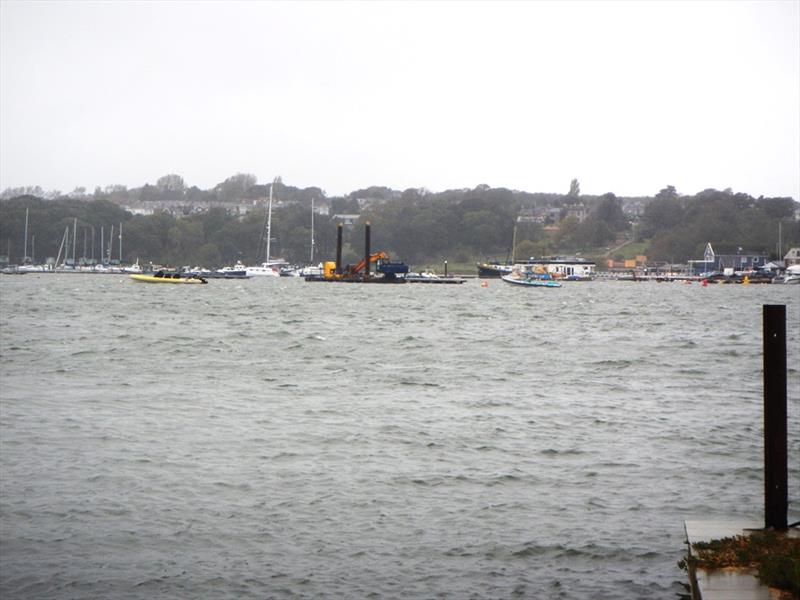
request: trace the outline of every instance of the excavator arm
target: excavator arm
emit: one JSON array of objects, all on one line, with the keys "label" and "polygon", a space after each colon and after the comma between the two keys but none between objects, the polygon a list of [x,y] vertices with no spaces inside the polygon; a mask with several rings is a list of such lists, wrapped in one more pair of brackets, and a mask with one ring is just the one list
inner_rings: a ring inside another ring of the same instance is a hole
[{"label": "excavator arm", "polygon": [[[369,260],[370,263],[374,263],[382,259],[388,259],[388,256],[385,252],[381,251],[370,255]],[[358,273],[364,270],[366,265],[365,259],[362,259],[353,269],[353,273]]]}]

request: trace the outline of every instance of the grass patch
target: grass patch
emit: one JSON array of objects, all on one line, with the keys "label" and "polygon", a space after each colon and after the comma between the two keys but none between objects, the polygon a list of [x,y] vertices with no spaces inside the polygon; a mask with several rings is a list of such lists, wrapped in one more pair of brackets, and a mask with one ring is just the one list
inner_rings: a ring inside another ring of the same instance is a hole
[{"label": "grass patch", "polygon": [[715,569],[727,567],[746,567],[755,569],[759,580],[766,585],[787,592],[796,598],[800,598],[800,538],[793,538],[779,532],[754,532],[748,536],[738,536],[694,544],[693,548],[697,555],[678,563],[682,568],[688,569],[690,561],[693,566],[709,569]]},{"label": "grass patch", "polygon": [[647,250],[649,246],[649,242],[629,242],[629,243],[615,250],[611,257],[621,256],[624,259],[633,259],[637,256],[647,254]]}]

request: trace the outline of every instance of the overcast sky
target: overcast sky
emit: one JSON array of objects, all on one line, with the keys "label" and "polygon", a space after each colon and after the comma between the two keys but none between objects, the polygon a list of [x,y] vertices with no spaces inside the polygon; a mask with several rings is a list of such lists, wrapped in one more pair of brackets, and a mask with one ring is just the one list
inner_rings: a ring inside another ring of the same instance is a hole
[{"label": "overcast sky", "polygon": [[373,185],[439,191],[482,184],[534,192],[567,192],[573,177],[587,194],[652,195],[670,183],[685,195],[714,187],[759,195],[800,197],[800,1],[746,2],[354,2],[1,2],[0,17],[0,188],[34,185],[64,191],[116,184],[138,187],[173,172],[188,183],[207,190],[237,172],[252,173],[263,183],[280,174],[287,185],[320,187],[331,196]]}]

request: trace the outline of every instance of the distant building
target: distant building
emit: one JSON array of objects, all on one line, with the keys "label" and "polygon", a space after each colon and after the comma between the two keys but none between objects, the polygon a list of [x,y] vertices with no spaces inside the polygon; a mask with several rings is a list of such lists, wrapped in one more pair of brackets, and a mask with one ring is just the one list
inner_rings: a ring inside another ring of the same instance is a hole
[{"label": "distant building", "polygon": [[[231,215],[243,216],[267,200],[242,200],[234,202],[204,201],[168,200],[157,200],[155,201],[137,201],[121,205],[124,210],[136,215],[151,215],[157,212],[165,212],[176,218],[208,212],[211,208],[222,208]],[[282,202],[273,202],[273,208],[280,206]]]},{"label": "distant building", "polygon": [[708,243],[702,260],[692,260],[688,261],[690,274],[699,274],[715,272],[723,273],[727,271],[738,272],[758,270],[764,266],[768,261],[766,256],[759,254],[745,252],[740,248],[737,254],[716,254],[713,249],[710,243]]},{"label": "distant building", "polygon": [[330,213],[330,205],[329,201],[325,198],[323,198],[314,200],[314,213],[320,215],[328,216]]},{"label": "distant building", "polygon": [[360,214],[333,214],[333,219],[338,222],[341,222],[344,226],[349,228],[354,226],[360,217]]},{"label": "distant building", "polygon": [[573,217],[579,222],[577,223],[582,223],[586,220],[588,213],[586,206],[582,203],[578,203],[565,206],[566,213],[565,218]]},{"label": "distant building", "polygon": [[784,257],[784,263],[786,267],[794,265],[800,264],[800,246],[795,248],[791,248],[788,252]]}]

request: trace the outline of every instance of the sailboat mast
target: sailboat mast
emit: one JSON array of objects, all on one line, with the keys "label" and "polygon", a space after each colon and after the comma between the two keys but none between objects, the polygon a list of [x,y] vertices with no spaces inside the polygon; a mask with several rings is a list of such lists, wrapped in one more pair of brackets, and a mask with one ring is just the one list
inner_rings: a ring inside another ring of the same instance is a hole
[{"label": "sailboat mast", "polygon": [[73,233],[73,244],[72,251],[73,267],[75,266],[76,256],[76,247],[77,225],[77,218],[74,218]]},{"label": "sailboat mast", "polygon": [[108,243],[108,262],[109,264],[111,260],[113,244],[114,227],[112,224]]},{"label": "sailboat mast", "polygon": [[119,230],[119,259],[121,265],[122,263],[122,223],[120,223]]},{"label": "sailboat mast", "polygon": [[27,247],[28,227],[29,207],[26,207],[25,221],[24,236],[24,244],[23,259],[23,263],[25,263],[27,258]]},{"label": "sailboat mast", "polygon": [[100,252],[99,257],[101,264],[104,263],[104,226],[101,226],[100,247]]},{"label": "sailboat mast", "polygon": [[32,234],[32,244],[31,249],[32,247],[31,256],[31,262],[35,264],[35,234]]},{"label": "sailboat mast", "polygon": [[271,215],[272,211],[273,191],[275,180],[270,184],[270,191],[268,209],[267,233],[266,248],[266,262],[269,263],[270,257],[271,233]]},{"label": "sailboat mast", "polygon": [[[63,235],[61,243],[54,267],[54,269],[58,268],[59,262],[61,258],[61,253],[64,249],[65,243],[68,239],[69,228],[67,226]],[[65,250],[65,261],[67,252]]]},{"label": "sailboat mast", "polygon": [[314,260],[314,247],[315,243],[314,236],[314,199],[312,196],[311,203],[311,240],[310,259],[310,263],[313,264]]},{"label": "sailboat mast", "polygon": [[517,216],[515,221],[512,238],[512,250],[511,254],[512,260],[511,259],[512,264],[516,264],[515,256],[516,242],[517,228],[517,224],[519,221],[519,216]]}]

